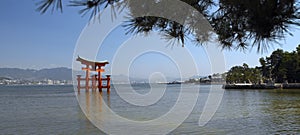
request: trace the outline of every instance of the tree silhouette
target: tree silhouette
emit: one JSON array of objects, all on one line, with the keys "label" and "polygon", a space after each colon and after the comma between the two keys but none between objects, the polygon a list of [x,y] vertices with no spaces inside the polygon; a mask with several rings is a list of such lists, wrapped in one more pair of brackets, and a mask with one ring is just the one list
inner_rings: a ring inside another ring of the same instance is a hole
[{"label": "tree silhouette", "polygon": [[[211,0],[180,0],[195,8],[198,11],[209,21],[215,31],[218,35],[218,38],[223,48],[245,49],[250,48],[257,47],[257,51],[265,52],[271,44],[278,44],[278,40],[284,39],[287,34],[292,35],[290,29],[296,26],[300,26],[300,11],[299,13],[300,3],[296,0],[219,0],[218,2]],[[150,16],[143,16],[145,17],[130,18],[125,26],[129,34],[130,33],[147,33],[153,31],[159,31],[168,39],[175,39],[180,41],[183,46],[187,37],[198,44],[201,44],[208,39],[208,34],[200,30],[193,30],[193,32],[187,27],[183,26],[177,22],[162,18]],[[79,13],[83,15],[90,13],[91,18],[97,14],[102,8],[106,8],[107,6],[118,7],[118,8],[127,6],[133,15],[138,12],[149,4],[154,4],[163,3],[164,0],[157,1],[157,0],[138,1],[128,0],[69,0],[68,2],[70,6],[79,6],[84,8],[79,10]],[[44,14],[51,7],[52,11],[56,9],[62,11],[63,5],[62,0],[42,0],[38,5],[37,10]],[[135,9],[138,5],[139,10]]]}]

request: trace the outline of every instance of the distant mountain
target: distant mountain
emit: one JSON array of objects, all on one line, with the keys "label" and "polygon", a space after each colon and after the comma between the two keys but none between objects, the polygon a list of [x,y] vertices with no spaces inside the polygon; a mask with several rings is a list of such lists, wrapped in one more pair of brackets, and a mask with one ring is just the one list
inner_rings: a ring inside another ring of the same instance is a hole
[{"label": "distant mountain", "polygon": [[[63,68],[54,68],[37,70],[31,69],[10,68],[0,68],[0,79],[12,79],[31,80],[43,80],[47,79],[56,80],[72,80],[72,70],[73,69],[61,67]],[[129,76],[123,75],[112,75],[111,78],[116,82],[127,82],[126,80],[129,78],[130,83],[131,82],[149,82],[149,78],[128,77]],[[182,80],[180,78],[172,77],[166,77],[166,81],[169,82],[176,81],[174,80],[178,81]],[[85,72],[81,71],[74,71],[74,73],[80,75],[85,76]],[[183,78],[184,81],[187,78]]]},{"label": "distant mountain", "polygon": [[72,80],[72,69],[61,67],[63,68],[40,69],[42,70],[25,69],[13,68],[0,68],[0,77],[7,78],[15,79],[32,80],[42,80],[46,79],[59,80]]},{"label": "distant mountain", "polygon": [[11,80],[11,78],[4,77],[0,77],[0,81],[3,80]]}]

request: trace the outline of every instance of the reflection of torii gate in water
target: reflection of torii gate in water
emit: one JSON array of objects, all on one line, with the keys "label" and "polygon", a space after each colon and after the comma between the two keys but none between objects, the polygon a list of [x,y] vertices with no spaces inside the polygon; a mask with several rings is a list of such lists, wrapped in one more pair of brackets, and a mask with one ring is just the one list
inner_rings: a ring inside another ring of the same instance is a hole
[{"label": "reflection of torii gate in water", "polygon": [[[80,88],[84,88],[87,90],[91,89],[89,84],[90,80],[92,80],[92,84],[91,88],[94,90],[98,87],[99,91],[102,92],[102,88],[107,88],[107,92],[111,91],[110,90],[110,75],[106,75],[106,78],[102,78],[101,73],[105,71],[103,67],[107,64],[109,64],[109,62],[107,61],[103,61],[99,62],[91,61],[86,60],[78,56],[77,61],[82,62],[80,63],[84,65],[87,67],[83,67],[82,70],[86,71],[86,75],[85,78],[81,78],[81,75],[77,75],[78,86],[78,90],[82,89]],[[81,87],[80,85],[81,80],[85,80],[85,87]],[[90,78],[90,72],[93,71],[98,73],[98,75],[92,75]],[[102,81],[103,81],[107,80],[107,85],[105,86],[104,87]],[[97,85],[98,82],[98,86]]]}]

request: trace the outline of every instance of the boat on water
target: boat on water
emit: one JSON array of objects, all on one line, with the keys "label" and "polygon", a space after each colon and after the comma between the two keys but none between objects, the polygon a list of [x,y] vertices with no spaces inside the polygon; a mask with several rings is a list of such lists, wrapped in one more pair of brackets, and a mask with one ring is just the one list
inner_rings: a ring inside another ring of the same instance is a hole
[{"label": "boat on water", "polygon": [[167,85],[182,84],[183,83],[178,81],[174,81],[172,82],[168,82]]}]

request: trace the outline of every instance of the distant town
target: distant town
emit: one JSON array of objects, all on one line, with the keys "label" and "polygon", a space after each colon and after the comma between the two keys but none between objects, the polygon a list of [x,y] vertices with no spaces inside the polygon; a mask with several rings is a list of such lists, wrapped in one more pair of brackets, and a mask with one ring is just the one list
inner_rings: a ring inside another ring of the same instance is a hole
[{"label": "distant town", "polygon": [[[68,68],[58,68],[46,69],[36,70],[30,69],[8,68],[0,68],[0,85],[72,85],[72,69]],[[189,78],[181,79],[179,78],[169,77],[167,82],[154,82],[157,83],[178,84],[185,83],[203,83],[208,84],[213,83],[224,82],[224,74],[215,74],[207,76],[202,76],[196,75]],[[125,75],[114,75],[111,77],[115,79],[113,83],[118,84],[123,84],[127,82],[126,80],[129,78],[131,84],[142,84],[149,83],[148,79],[135,78],[129,77]]]},{"label": "distant town", "polygon": [[0,85],[72,85],[72,81],[70,80],[53,80],[49,79],[39,80],[30,80],[16,79],[12,79],[4,77],[0,77]]},{"label": "distant town", "polygon": [[[0,85],[72,85],[74,81],[70,80],[61,80],[49,79],[35,80],[17,79],[13,79],[6,77],[0,77]],[[215,74],[211,75],[202,77],[192,77],[188,79],[184,80],[176,80],[168,82],[157,82],[155,83],[162,84],[160,83],[173,84],[187,84],[191,83],[196,84],[217,84],[225,81],[221,74]],[[144,80],[142,81],[138,81],[133,79],[133,80],[129,82],[132,84],[143,84],[149,82]],[[120,81],[121,82],[117,82],[117,84],[125,84]]]}]

